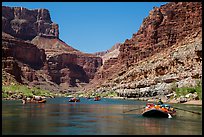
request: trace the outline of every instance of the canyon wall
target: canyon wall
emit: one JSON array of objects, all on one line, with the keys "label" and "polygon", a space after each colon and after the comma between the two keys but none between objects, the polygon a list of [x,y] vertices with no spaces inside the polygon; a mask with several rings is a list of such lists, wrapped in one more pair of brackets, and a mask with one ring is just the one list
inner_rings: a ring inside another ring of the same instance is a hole
[{"label": "canyon wall", "polygon": [[19,7],[10,7],[2,6],[2,54],[3,52],[2,61],[2,69],[8,73],[13,74],[18,82],[32,86],[36,86],[53,91],[59,92],[60,91],[69,91],[69,88],[74,87],[80,87],[86,85],[94,76],[99,67],[102,65],[102,59],[92,54],[87,54],[75,49],[61,40],[59,38],[59,30],[58,25],[52,22],[48,9],[40,9],[30,10],[25,8]]},{"label": "canyon wall", "polygon": [[103,67],[99,69],[94,78],[85,89],[86,90],[92,89],[96,92],[115,91],[121,96],[136,97],[155,96],[159,94],[170,94],[172,86],[182,87],[183,86],[196,86],[196,81],[200,81],[202,77],[202,2],[171,2],[159,7],[155,7],[149,12],[149,16],[146,17],[137,33],[133,34],[132,39],[126,39],[124,43],[120,47],[118,57],[110,59],[110,60],[104,63]]},{"label": "canyon wall", "polygon": [[20,38],[24,40],[31,40],[36,36],[41,36],[43,35],[51,37],[59,38],[59,28],[58,24],[52,22],[51,19],[49,11],[46,9],[37,9],[31,10],[21,7],[12,7],[2,6],[2,31],[7,33],[15,37]]}]

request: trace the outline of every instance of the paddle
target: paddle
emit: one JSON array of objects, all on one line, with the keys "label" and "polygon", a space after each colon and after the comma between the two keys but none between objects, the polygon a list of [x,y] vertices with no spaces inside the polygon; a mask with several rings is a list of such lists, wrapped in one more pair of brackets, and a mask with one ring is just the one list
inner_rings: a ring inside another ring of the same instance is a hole
[{"label": "paddle", "polygon": [[127,111],[123,111],[123,113],[124,113],[137,110],[145,108],[146,107],[141,107],[143,108],[132,109]]},{"label": "paddle", "polygon": [[200,112],[196,112],[192,111],[179,108],[175,107],[174,108],[176,109],[185,111],[193,113],[200,115],[202,114]]},{"label": "paddle", "polygon": [[168,118],[172,118],[172,117],[168,112]]}]

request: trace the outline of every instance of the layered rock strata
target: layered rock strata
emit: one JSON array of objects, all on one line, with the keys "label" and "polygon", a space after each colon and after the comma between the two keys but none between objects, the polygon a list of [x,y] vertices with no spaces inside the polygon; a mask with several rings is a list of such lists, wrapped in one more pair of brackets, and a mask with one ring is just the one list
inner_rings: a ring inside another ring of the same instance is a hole
[{"label": "layered rock strata", "polygon": [[70,87],[78,87],[86,85],[91,80],[98,69],[102,64],[102,60],[100,57],[96,57],[95,55],[83,53],[77,50],[66,44],[66,43],[59,39],[59,30],[58,25],[52,22],[48,9],[42,9],[30,10],[25,8],[19,7],[10,7],[2,6],[2,54],[3,52],[2,61],[3,70],[15,76],[18,82],[32,86],[37,86],[42,88],[46,88],[52,91],[58,91],[69,90]]},{"label": "layered rock strata", "polygon": [[36,36],[46,36],[50,37],[59,38],[59,28],[58,24],[52,22],[51,19],[49,11],[46,9],[39,9],[31,10],[21,7],[12,7],[2,6],[2,31],[6,32],[6,33],[10,34],[15,37],[20,38],[24,40],[31,40]]},{"label": "layered rock strata", "polygon": [[[45,49],[39,48],[35,45],[29,42],[26,42],[22,40],[14,38],[8,35],[4,35],[2,38],[2,68],[7,72],[15,76],[18,82],[31,85],[46,85],[48,84],[58,86],[57,90],[61,89],[62,90],[68,89],[70,87],[77,87],[81,85],[89,83],[90,79],[93,79],[94,75],[97,70],[102,64],[102,59],[93,55],[85,54],[77,54],[71,51],[58,54],[52,54],[49,58],[45,57],[47,56]],[[47,84],[44,83],[47,82]]]},{"label": "layered rock strata", "polygon": [[54,38],[48,38],[40,36],[36,36],[31,42],[36,45],[40,49],[46,50],[45,51],[46,56],[47,54],[47,69],[49,70],[48,74],[52,77],[52,81],[55,81],[55,83],[63,85],[63,87],[66,87],[70,85],[73,86],[77,86],[77,83],[80,82],[84,83],[88,83],[90,79],[93,79],[94,75],[98,69],[102,64],[102,60],[100,57],[96,57],[95,55],[83,53],[73,48],[62,41],[62,40]]},{"label": "layered rock strata", "polygon": [[[29,81],[30,81],[37,80],[33,71],[30,71],[31,69],[38,70],[42,68],[46,59],[46,56],[43,50],[38,49],[36,46],[28,42],[24,42],[24,41],[13,38],[10,38],[2,36],[2,68],[7,72],[13,75],[14,75],[18,82],[22,82],[22,80],[21,75]],[[29,66],[28,70],[24,67]]]},{"label": "layered rock strata", "polygon": [[202,17],[202,2],[171,2],[160,7],[155,7],[149,12],[149,16],[145,18],[138,32],[133,35],[131,39],[127,39],[120,47],[118,57],[104,63],[103,68],[99,70],[89,86],[86,87],[87,89],[95,87],[95,91],[99,92],[110,91],[116,91],[120,96],[133,97],[155,96],[159,94],[167,94],[171,93],[171,88],[174,86],[180,87],[185,86],[194,86],[197,81],[201,80],[202,74]]},{"label": "layered rock strata", "polygon": [[120,43],[116,43],[112,48],[106,51],[100,52],[93,53],[95,54],[95,55],[102,58],[103,62],[103,63],[112,58],[117,58],[119,54],[120,50],[119,52],[120,46],[121,45],[123,44]]}]

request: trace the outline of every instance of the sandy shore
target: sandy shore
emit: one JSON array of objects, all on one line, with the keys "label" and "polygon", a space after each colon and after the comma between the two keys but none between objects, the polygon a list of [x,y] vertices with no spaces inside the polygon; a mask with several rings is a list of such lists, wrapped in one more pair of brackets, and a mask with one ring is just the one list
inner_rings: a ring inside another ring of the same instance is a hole
[{"label": "sandy shore", "polygon": [[[187,104],[198,105],[202,105],[202,100],[191,100],[183,103],[179,103],[182,104]],[[176,100],[172,100],[168,101],[163,103],[178,103],[179,104]]]},{"label": "sandy shore", "polygon": [[[147,101],[152,102],[158,102],[154,99],[148,98],[131,98],[117,97],[109,97],[115,99],[120,99],[135,100]],[[202,105],[202,100],[191,100],[184,103],[180,103],[183,104],[189,104],[198,105]],[[179,103],[175,100],[168,100],[170,101],[163,100],[163,102],[168,104],[169,103]]]},{"label": "sandy shore", "polygon": [[189,101],[182,104],[191,104],[198,105],[202,105],[202,100],[193,100]]}]

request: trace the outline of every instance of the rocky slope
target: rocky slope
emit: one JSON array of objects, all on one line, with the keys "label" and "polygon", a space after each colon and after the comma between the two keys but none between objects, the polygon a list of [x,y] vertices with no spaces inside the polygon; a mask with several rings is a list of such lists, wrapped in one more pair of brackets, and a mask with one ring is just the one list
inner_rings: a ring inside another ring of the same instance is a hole
[{"label": "rocky slope", "polygon": [[77,50],[66,44],[66,43],[59,39],[59,34],[58,25],[52,22],[50,16],[49,11],[45,9],[41,9],[31,10],[25,8],[19,7],[14,7],[14,8],[2,6],[2,54],[3,52],[2,61],[2,70],[14,75],[18,82],[32,86],[36,86],[53,91],[63,91],[68,92],[71,87],[79,87],[83,86],[88,83],[89,83],[90,79],[93,79],[95,73],[102,64],[102,60],[100,57],[96,57],[95,55],[83,53]]},{"label": "rocky slope", "polygon": [[[49,51],[50,55],[51,56],[47,57],[48,53],[42,48],[40,48],[30,42],[17,39],[7,34],[3,33],[2,40],[2,66],[3,70],[15,76],[16,80],[21,83],[30,85],[31,86],[36,86],[53,91],[60,91],[67,90],[71,87],[79,87],[90,82],[88,81],[93,78],[94,74],[97,70],[102,64],[102,59],[96,56],[74,51],[75,52],[63,50],[63,53],[59,52],[56,54],[57,49],[52,52]],[[65,45],[64,48],[71,48]],[[57,39],[54,40],[62,42]]]},{"label": "rocky slope", "polygon": [[120,96],[133,97],[152,97],[158,95],[166,95],[172,92],[171,88],[176,85],[178,87],[195,85],[197,80],[201,80],[202,74],[202,6],[201,2],[171,2],[160,7],[155,7],[149,12],[149,16],[145,18],[138,32],[133,35],[131,39],[127,39],[120,47],[120,52],[117,58],[110,59],[109,61],[104,63],[103,67],[97,72],[95,77],[85,89],[88,91],[94,88],[95,93],[96,92],[116,91]]},{"label": "rocky slope", "polygon": [[64,89],[69,87],[67,86],[77,86],[77,82],[88,83],[89,79],[93,79],[94,75],[97,70],[97,68],[101,66],[102,62],[101,58],[95,56],[91,54],[89,54],[83,53],[73,48],[65,43],[61,40],[56,38],[50,38],[39,36],[37,36],[30,42],[36,45],[40,49],[46,50],[45,51],[45,52],[47,60],[47,67],[49,71],[49,75],[52,76],[54,82],[58,84],[63,85]]},{"label": "rocky slope", "polygon": [[119,54],[120,50],[119,52],[120,45],[123,45],[120,43],[116,43],[112,48],[106,51],[93,53],[96,54],[94,55],[101,57],[103,61],[103,64],[108,60],[112,58],[117,58]]},{"label": "rocky slope", "polygon": [[201,81],[202,75],[202,2],[171,2],[160,7],[155,7],[149,12],[149,16],[145,18],[138,32],[134,34],[131,39],[127,39],[124,43],[116,45],[112,49],[105,52],[97,53],[95,55],[83,53],[73,48],[59,39],[58,25],[53,23],[50,18],[49,11],[44,9],[32,10],[17,7],[11,8],[2,6],[2,35],[2,64],[3,70],[13,75],[18,82],[47,89],[51,91],[64,92],[68,92],[72,90],[78,90],[82,87],[83,92],[93,91],[99,93],[110,92],[116,92],[119,96],[126,97],[148,97],[163,96],[168,97],[174,95],[173,90],[174,87],[192,86],[196,85],[198,81]]},{"label": "rocky slope", "polygon": [[[3,73],[8,73],[13,75],[17,82],[28,85],[33,85],[35,82],[37,86],[40,83],[44,83],[42,84],[47,85],[48,89],[57,89],[53,87],[51,86],[57,84],[50,82],[52,81],[46,80],[50,77],[46,74],[46,70],[43,70],[46,60],[46,56],[44,50],[38,48],[30,42],[26,42],[22,40],[12,37],[6,37],[10,35],[3,33],[2,38],[2,71],[6,71]],[[47,83],[47,81],[49,82],[51,83]],[[41,72],[41,74],[38,73]]]}]

